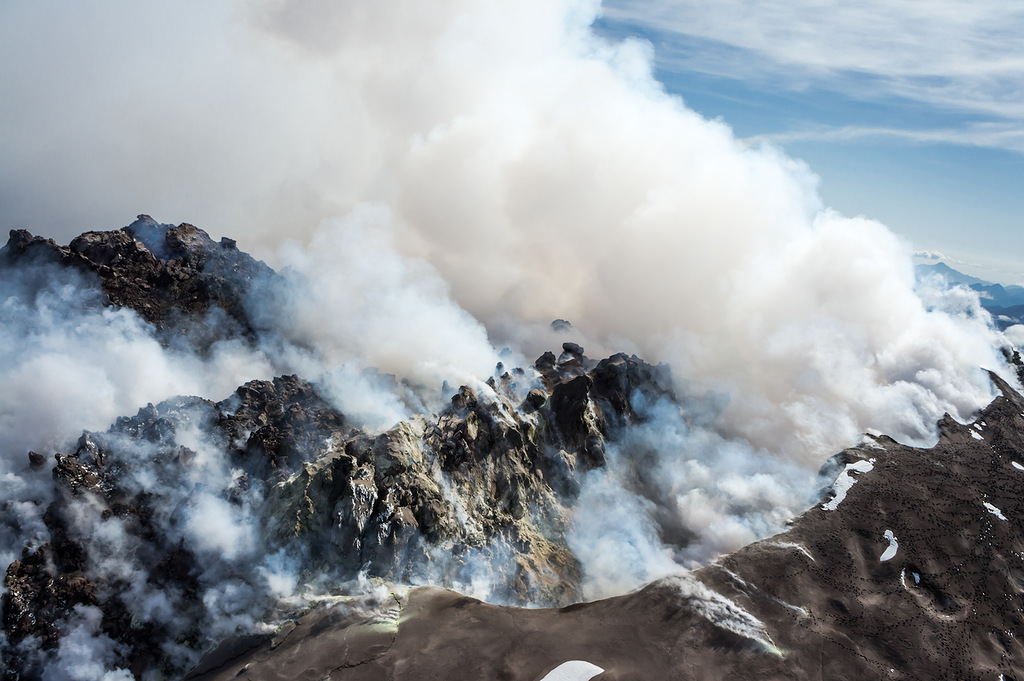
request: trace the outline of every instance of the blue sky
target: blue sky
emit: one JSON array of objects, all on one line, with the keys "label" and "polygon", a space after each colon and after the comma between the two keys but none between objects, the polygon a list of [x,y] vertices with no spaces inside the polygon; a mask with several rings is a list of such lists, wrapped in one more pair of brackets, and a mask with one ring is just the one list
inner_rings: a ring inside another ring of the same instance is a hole
[{"label": "blue sky", "polygon": [[879,220],[910,240],[916,250],[940,252],[953,267],[995,281],[1024,284],[1024,139],[1024,3],[994,1],[970,3],[941,1],[893,3],[807,0],[769,1],[607,0],[597,30],[615,39],[633,36],[652,42],[658,78],[690,107],[710,118],[720,118],[753,144],[766,140],[807,163],[821,179],[820,192],[826,204],[848,215],[863,215]]}]

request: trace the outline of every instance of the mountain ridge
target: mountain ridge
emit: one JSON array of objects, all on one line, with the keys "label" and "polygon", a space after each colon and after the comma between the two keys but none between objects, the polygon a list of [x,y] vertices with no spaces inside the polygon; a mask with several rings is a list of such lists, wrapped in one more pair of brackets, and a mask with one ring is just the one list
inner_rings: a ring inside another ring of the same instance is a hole
[{"label": "mountain ridge", "polygon": [[987,281],[958,271],[944,263],[919,264],[914,267],[918,279],[928,276],[938,275],[951,285],[965,285],[979,294],[981,306],[994,315],[1000,328],[1004,329],[1011,325],[1024,322],[1024,287],[1017,285],[1004,285]]}]

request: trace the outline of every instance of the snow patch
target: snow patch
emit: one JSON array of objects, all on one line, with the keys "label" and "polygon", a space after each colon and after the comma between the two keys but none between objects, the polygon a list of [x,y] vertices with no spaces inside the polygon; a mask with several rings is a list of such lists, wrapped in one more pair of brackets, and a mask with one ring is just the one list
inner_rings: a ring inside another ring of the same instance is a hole
[{"label": "snow patch", "polygon": [[884,538],[888,540],[889,544],[888,548],[883,553],[878,560],[881,562],[885,562],[890,560],[896,555],[898,548],[898,541],[891,529],[887,529],[884,533]]},{"label": "snow patch", "polygon": [[822,505],[822,508],[827,511],[834,511],[845,498],[848,492],[856,481],[856,478],[850,474],[854,472],[861,474],[869,472],[873,469],[873,464],[877,460],[873,458],[866,461],[862,460],[847,464],[844,469],[837,477],[832,486],[832,489],[835,495],[830,501]]},{"label": "snow patch", "polygon": [[589,662],[578,660],[571,660],[561,664],[546,674],[540,681],[588,681],[595,676],[602,673],[604,669]]},{"label": "snow patch", "polygon": [[1012,466],[1018,470],[1024,471],[1024,466],[1019,463],[1013,460],[1012,465]]},{"label": "snow patch", "polygon": [[984,440],[983,436],[972,430],[971,432],[971,436],[975,439],[980,441]]},{"label": "snow patch", "polygon": [[1006,521],[1007,519],[998,508],[991,504],[987,502],[983,502],[984,506],[988,512],[996,516],[1001,520]]}]

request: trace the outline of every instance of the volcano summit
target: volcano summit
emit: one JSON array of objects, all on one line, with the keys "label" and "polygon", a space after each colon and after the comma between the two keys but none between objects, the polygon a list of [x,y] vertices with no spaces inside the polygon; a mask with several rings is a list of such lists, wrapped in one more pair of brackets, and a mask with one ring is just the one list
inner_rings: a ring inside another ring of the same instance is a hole
[{"label": "volcano summit", "polygon": [[[119,231],[85,233],[66,246],[16,230],[0,254],[10,373],[3,425],[5,495],[0,504],[0,550],[6,562],[2,606],[4,679],[435,679],[867,678],[1024,678],[1019,636],[1024,608],[1024,399],[1002,377],[989,375],[997,398],[966,424],[948,415],[938,423],[938,444],[916,448],[876,434],[830,458],[818,473],[719,430],[722,396],[688,390],[686,379],[628,353],[590,359],[567,321],[557,320],[546,332],[561,343],[529,364],[503,350],[491,376],[455,385],[353,363],[338,365],[297,325],[293,304],[311,282],[302,273],[278,272],[193,225],[164,225],[144,216]],[[63,383],[77,400],[47,405],[46,392]],[[126,398],[165,394],[122,411]],[[212,392],[176,392],[182,385]]]}]

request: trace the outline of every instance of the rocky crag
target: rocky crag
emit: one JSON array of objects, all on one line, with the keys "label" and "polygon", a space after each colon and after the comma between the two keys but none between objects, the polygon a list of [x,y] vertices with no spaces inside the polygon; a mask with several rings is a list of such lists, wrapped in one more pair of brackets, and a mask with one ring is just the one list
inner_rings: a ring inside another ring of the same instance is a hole
[{"label": "rocky crag", "polygon": [[[53,268],[74,271],[102,292],[102,305],[131,308],[145,321],[155,325],[165,342],[190,340],[201,348],[231,335],[253,336],[256,324],[247,311],[246,301],[251,292],[275,274],[269,267],[238,250],[234,241],[226,237],[215,243],[204,230],[187,223],[178,225],[160,224],[147,215],[139,215],[136,221],[120,230],[85,232],[65,246],[22,230],[12,230],[8,242],[0,251],[0,275],[21,275],[43,281]],[[201,324],[196,321],[212,315]]]},{"label": "rocky crag", "polygon": [[[84,432],[73,448],[52,457],[53,498],[43,515],[50,540],[25,550],[6,570],[3,599],[5,681],[38,678],[47,650],[54,650],[84,611],[99,619],[99,630],[115,644],[120,665],[140,677],[155,669],[173,678],[222,634],[212,620],[242,612],[211,603],[210,593],[228,578],[241,583],[250,599],[267,605],[243,610],[246,617],[266,617],[273,602],[263,566],[248,565],[256,556],[281,555],[293,567],[299,583],[342,584],[361,575],[402,583],[468,584],[485,567],[497,601],[555,606],[580,600],[580,566],[564,540],[569,510],[584,472],[604,465],[604,446],[619,430],[641,419],[631,406],[636,395],[671,397],[667,370],[625,355],[591,361],[577,344],[565,343],[559,356],[546,352],[531,369],[498,369],[484,385],[459,388],[439,414],[417,416],[377,435],[356,429],[310,383],[294,375],[246,383],[220,403],[197,397],[178,397],[119,419],[105,432]],[[0,268],[57,267],[87,272],[102,292],[102,304],[133,308],[172,344],[179,330],[217,315],[232,319],[241,338],[255,332],[245,304],[247,287],[275,276],[269,268],[189,225],[159,225],[145,216],[120,231],[86,233],[66,247],[17,231],[0,254]],[[196,540],[197,525],[231,521],[243,525],[252,550]],[[29,461],[44,476],[50,458],[30,451]]]}]

